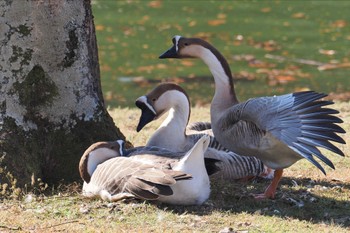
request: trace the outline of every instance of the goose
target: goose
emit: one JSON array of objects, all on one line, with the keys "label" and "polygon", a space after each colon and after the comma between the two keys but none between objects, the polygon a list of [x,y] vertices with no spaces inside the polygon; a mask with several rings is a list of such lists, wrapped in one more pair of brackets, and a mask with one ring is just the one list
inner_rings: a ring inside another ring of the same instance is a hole
[{"label": "goose", "polygon": [[79,165],[79,172],[84,182],[83,187],[83,196],[88,197],[99,197],[104,200],[113,202],[128,198],[134,198],[144,200],[157,200],[164,203],[180,205],[199,205],[206,201],[210,194],[210,182],[204,162],[204,152],[207,148],[209,143],[209,136],[204,136],[191,148],[185,153],[174,153],[169,151],[161,150],[133,149],[130,151],[124,151],[124,141],[120,140],[112,142],[98,142],[93,144],[86,150],[81,158]]},{"label": "goose", "polygon": [[342,156],[345,154],[329,141],[345,144],[344,140],[335,133],[346,133],[337,123],[343,123],[341,119],[333,115],[339,112],[331,108],[323,108],[334,103],[330,101],[320,100],[328,95],[309,91],[291,93],[277,96],[253,98],[243,102],[239,102],[235,93],[231,70],[224,56],[214,47],[209,43],[199,38],[186,38],[179,35],[172,38],[173,46],[162,54],[159,58],[199,58],[208,66],[213,76],[215,84],[215,90],[210,109],[212,130],[218,142],[228,149],[243,156],[256,156],[264,162],[270,168],[275,169],[273,180],[264,193],[255,195],[257,199],[275,198],[275,194],[284,169],[292,165],[299,160],[305,158],[325,174],[325,170],[314,157],[316,157],[330,167],[334,169],[333,163],[321,153],[318,147],[326,149]]},{"label": "goose", "polygon": [[[140,97],[135,101],[135,105],[142,111],[137,128],[137,133],[150,122],[157,119],[168,112],[167,116],[158,129],[153,134],[148,141],[146,146],[155,146],[165,148],[174,151],[186,151],[190,148],[197,142],[199,138],[206,134],[213,135],[207,123],[198,123],[191,125],[192,129],[187,134],[186,129],[190,116],[190,101],[188,96],[184,89],[177,84],[165,82],[158,85],[150,92]],[[230,180],[246,180],[252,177],[259,176],[271,179],[274,173],[259,160],[254,157],[242,157],[222,147],[211,135],[209,147],[205,153],[205,157],[217,159],[221,161],[219,165],[220,171],[213,176],[213,179]]]}]

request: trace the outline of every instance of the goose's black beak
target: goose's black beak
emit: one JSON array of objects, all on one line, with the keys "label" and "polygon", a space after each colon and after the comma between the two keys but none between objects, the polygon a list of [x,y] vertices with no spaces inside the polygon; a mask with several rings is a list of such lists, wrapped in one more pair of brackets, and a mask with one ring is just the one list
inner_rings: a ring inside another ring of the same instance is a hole
[{"label": "goose's black beak", "polygon": [[135,104],[138,108],[140,108],[142,112],[140,117],[138,125],[136,131],[137,129],[137,133],[138,132],[146,125],[150,122],[154,120],[156,116],[156,114],[150,109],[149,108],[144,102],[140,101],[136,101]]},{"label": "goose's black beak", "polygon": [[160,59],[171,58],[180,58],[177,52],[175,45],[173,46],[168,50],[159,56]]}]

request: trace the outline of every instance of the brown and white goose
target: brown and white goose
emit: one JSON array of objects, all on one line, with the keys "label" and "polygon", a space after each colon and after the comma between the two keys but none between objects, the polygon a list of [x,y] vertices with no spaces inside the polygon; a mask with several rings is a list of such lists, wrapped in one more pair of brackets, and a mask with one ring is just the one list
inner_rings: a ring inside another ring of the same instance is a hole
[{"label": "brown and white goose", "polygon": [[[147,146],[155,146],[165,148],[174,151],[186,151],[190,148],[205,134],[210,134],[211,129],[205,124],[207,132],[191,130],[186,133],[186,127],[188,124],[190,116],[190,100],[185,90],[175,83],[161,83],[151,91],[145,95],[138,98],[135,103],[142,111],[137,129],[139,131],[150,122],[159,118],[164,114],[168,113],[166,118],[150,138],[147,143]],[[246,157],[240,156],[224,148],[211,135],[209,147],[205,153],[205,157],[217,159],[222,162],[218,164],[220,171],[215,174],[214,178],[231,181],[241,179],[245,179],[257,176],[269,178],[273,175],[273,171],[265,166],[260,160],[254,157]],[[202,130],[202,127],[196,127],[195,129]]]},{"label": "brown and white goose", "polygon": [[237,99],[235,92],[230,68],[226,60],[220,52],[209,43],[199,38],[188,38],[176,36],[172,40],[173,46],[159,57],[162,58],[201,58],[209,68],[214,78],[215,84],[215,93],[211,105],[211,121],[213,132],[217,140],[225,147],[241,155],[258,157],[269,167],[275,169],[274,179],[263,194],[256,195],[256,198],[274,198],[276,190],[284,169],[290,166],[300,159],[305,158],[317,167],[325,174],[323,167],[315,160],[314,155],[333,169],[333,163],[320,152],[316,147],[322,147],[344,157],[344,152],[328,141],[332,141],[345,144],[344,140],[336,134],[346,132],[336,124],[344,122],[333,114],[338,114],[336,110],[324,107],[334,102],[321,100],[326,94],[309,91],[292,93],[279,96],[254,98],[241,103]]},{"label": "brown and white goose", "polygon": [[[117,201],[127,198],[134,198],[146,200],[157,200],[165,203],[183,205],[199,205],[208,199],[210,192],[210,184],[204,162],[204,153],[209,143],[209,136],[203,136],[187,153],[175,153],[163,150],[133,150],[130,152],[125,152],[123,148],[124,141],[120,140],[113,142],[99,142],[92,145],[87,149],[80,160],[79,169],[81,177],[84,181],[83,188],[83,195],[87,197],[93,197],[98,196],[104,200],[111,201]],[[122,157],[125,153],[129,157]]]}]

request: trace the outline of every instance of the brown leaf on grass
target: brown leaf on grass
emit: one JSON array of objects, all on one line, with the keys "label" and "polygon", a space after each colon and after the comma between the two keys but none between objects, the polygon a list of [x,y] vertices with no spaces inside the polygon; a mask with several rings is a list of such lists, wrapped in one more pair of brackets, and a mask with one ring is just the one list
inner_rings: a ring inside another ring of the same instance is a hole
[{"label": "brown leaf on grass", "polygon": [[286,21],[284,23],[283,21],[283,26],[288,27],[290,26],[290,23]]},{"label": "brown leaf on grass", "polygon": [[176,25],[172,25],[179,31],[182,31],[182,26],[178,25],[180,24],[174,24]]},{"label": "brown leaf on grass", "polygon": [[264,13],[268,13],[271,12],[271,8],[269,7],[263,7],[265,8],[261,8],[260,11]]},{"label": "brown leaf on grass", "polygon": [[330,26],[333,27],[338,28],[342,28],[346,26],[347,26],[347,22],[344,20],[337,20],[333,22],[332,22]]},{"label": "brown leaf on grass", "polygon": [[275,76],[273,75],[268,77],[268,85],[271,86],[275,86],[281,84],[286,84],[290,82],[294,81],[297,79],[293,76],[287,75],[277,75]]},{"label": "brown leaf on grass", "polygon": [[251,60],[249,61],[249,65],[250,67],[259,68],[272,68],[276,66],[276,64],[265,62],[258,60],[257,60],[253,59],[255,60]]},{"label": "brown leaf on grass", "polygon": [[322,71],[329,70],[337,69],[342,68],[350,68],[350,62],[345,62],[347,63],[332,64],[328,64],[322,65],[318,67],[318,70]]},{"label": "brown leaf on grass", "polygon": [[335,54],[337,52],[335,50],[331,50],[319,49],[319,53],[324,55],[328,55],[331,56]]},{"label": "brown leaf on grass", "polygon": [[276,41],[272,40],[270,40],[262,42],[256,42],[253,38],[249,37],[247,40],[247,43],[250,45],[255,47],[256,48],[261,48],[265,50],[266,51],[275,51],[280,49],[281,48],[277,43]]},{"label": "brown leaf on grass", "polygon": [[167,80],[169,82],[173,82],[179,84],[180,83],[184,83],[185,81],[185,79],[178,77],[174,77]]},{"label": "brown leaf on grass", "polygon": [[241,54],[239,55],[235,55],[231,58],[233,58],[233,60],[238,61],[248,61],[248,62],[256,59],[254,55],[250,54]]},{"label": "brown leaf on grass", "polygon": [[193,66],[194,64],[192,61],[188,60],[181,60],[181,64],[184,66],[189,67]]},{"label": "brown leaf on grass", "polygon": [[107,36],[106,39],[107,42],[111,43],[115,42],[113,41],[116,39],[111,36]]},{"label": "brown leaf on grass", "polygon": [[157,64],[156,67],[158,69],[166,69],[169,67],[165,64]]},{"label": "brown leaf on grass", "polygon": [[293,76],[289,75],[279,75],[275,77],[276,81],[277,79],[279,83],[287,83],[291,81],[295,81],[297,79]]},{"label": "brown leaf on grass", "polygon": [[150,66],[141,66],[137,68],[137,71],[140,72],[145,72],[149,73],[154,70],[155,67],[152,65],[148,65]]},{"label": "brown leaf on grass", "polygon": [[219,13],[217,16],[218,19],[226,19],[227,15],[223,13]]},{"label": "brown leaf on grass", "polygon": [[103,31],[105,28],[105,26],[103,25],[96,25],[95,27],[96,31]]},{"label": "brown leaf on grass", "polygon": [[154,0],[156,1],[150,1],[148,4],[149,7],[154,8],[161,8],[162,6],[162,1],[158,0]]},{"label": "brown leaf on grass", "polygon": [[265,51],[274,51],[279,49],[279,47],[275,41],[271,40],[263,42],[262,47]]},{"label": "brown leaf on grass", "polygon": [[346,40],[350,40],[350,35],[347,35],[346,38]]},{"label": "brown leaf on grass", "polygon": [[138,21],[137,22],[138,24],[143,25],[150,19],[150,16],[146,15],[145,15]]},{"label": "brown leaf on grass", "polygon": [[241,71],[238,73],[233,74],[234,78],[237,80],[243,80],[252,81],[256,79],[257,77],[258,76],[254,73],[253,73],[246,71]]},{"label": "brown leaf on grass", "polygon": [[301,12],[297,12],[299,13],[295,13],[291,16],[293,17],[291,18],[302,19],[306,17],[305,13]]},{"label": "brown leaf on grass", "polygon": [[210,40],[210,37],[214,34],[210,32],[199,32],[195,34],[194,33],[194,37],[199,37],[205,40]]},{"label": "brown leaf on grass", "polygon": [[208,22],[208,25],[212,26],[216,26],[221,25],[226,23],[226,20],[224,19],[217,19],[213,20],[209,20]]},{"label": "brown leaf on grass", "polygon": [[131,27],[124,27],[123,30],[124,35],[126,36],[135,35],[135,30]]},{"label": "brown leaf on grass", "polygon": [[195,20],[191,20],[188,25],[189,27],[193,27],[196,26],[197,22]]},{"label": "brown leaf on grass", "polygon": [[106,64],[100,66],[101,71],[111,71],[112,70],[110,66]]}]

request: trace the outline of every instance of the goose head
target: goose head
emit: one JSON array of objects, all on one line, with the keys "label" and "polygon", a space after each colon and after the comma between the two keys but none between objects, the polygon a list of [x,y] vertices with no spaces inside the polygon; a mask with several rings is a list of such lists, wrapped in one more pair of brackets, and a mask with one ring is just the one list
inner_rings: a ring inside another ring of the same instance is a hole
[{"label": "goose head", "polygon": [[[172,115],[172,110],[173,112],[176,107],[179,111],[183,111],[181,115],[185,115],[186,119],[186,124],[188,123],[190,112],[189,114],[190,104],[189,99],[186,93],[179,85],[172,83],[162,83],[156,87],[149,93],[138,98],[135,103],[136,106],[141,109],[142,113],[137,128],[137,133],[146,125],[150,122],[157,119],[170,110],[170,115]],[[170,116],[171,118],[174,116]]]},{"label": "goose head", "polygon": [[224,56],[213,46],[205,40],[198,38],[188,38],[176,35],[172,40],[173,46],[158,57],[161,59],[172,58],[180,59],[191,58],[199,58],[207,65],[211,72],[214,78],[216,84],[216,88],[215,93],[217,96],[218,102],[239,103],[235,93],[232,73],[228,63]]},{"label": "goose head", "polygon": [[125,154],[124,141],[122,140],[116,140],[118,141],[102,142],[98,142],[93,144],[86,150],[81,158],[79,165],[79,170],[81,178],[87,183],[89,183],[92,175],[98,165],[109,159],[116,157],[122,156]]},{"label": "goose head", "polygon": [[208,48],[212,47],[209,43],[199,38],[187,38],[177,35],[175,36],[174,36],[172,40],[173,46],[161,55],[158,57],[162,59],[167,58],[196,58],[201,57],[201,52],[204,48]]}]

